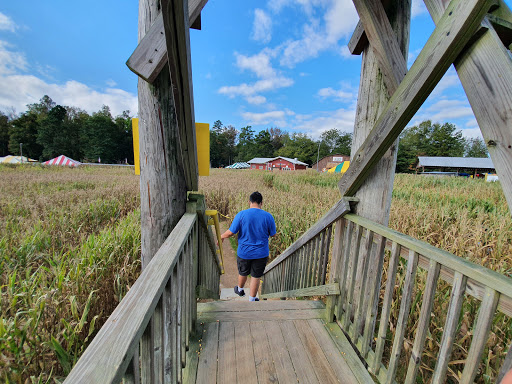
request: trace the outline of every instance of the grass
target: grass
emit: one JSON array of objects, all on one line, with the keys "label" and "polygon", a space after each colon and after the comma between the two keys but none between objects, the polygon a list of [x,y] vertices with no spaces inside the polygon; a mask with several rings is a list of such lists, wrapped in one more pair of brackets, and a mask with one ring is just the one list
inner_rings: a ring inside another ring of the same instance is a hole
[{"label": "grass", "polygon": [[49,382],[67,374],[94,335],[138,276],[140,268],[140,224],[138,180],[129,169],[99,168],[50,168],[35,166],[0,166],[0,282],[1,290],[0,335],[0,379],[6,382]]}]

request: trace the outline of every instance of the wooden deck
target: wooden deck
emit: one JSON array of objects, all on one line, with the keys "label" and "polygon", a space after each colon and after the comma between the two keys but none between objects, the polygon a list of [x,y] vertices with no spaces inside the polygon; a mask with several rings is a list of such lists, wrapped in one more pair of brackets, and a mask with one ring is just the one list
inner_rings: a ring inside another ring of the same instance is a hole
[{"label": "wooden deck", "polygon": [[325,305],[319,301],[279,301],[261,301],[255,303],[236,301],[202,303],[198,305],[198,328],[196,333],[201,336],[191,341],[183,383],[295,383],[374,383],[363,365],[336,324],[325,324]]}]

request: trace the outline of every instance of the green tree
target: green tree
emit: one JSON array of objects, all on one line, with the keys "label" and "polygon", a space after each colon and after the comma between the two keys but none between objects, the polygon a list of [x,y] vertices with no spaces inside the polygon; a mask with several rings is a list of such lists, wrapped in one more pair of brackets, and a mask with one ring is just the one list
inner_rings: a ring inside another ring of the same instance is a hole
[{"label": "green tree", "polygon": [[82,132],[81,141],[84,147],[84,157],[89,161],[98,161],[101,159],[101,163],[112,163],[116,161],[117,137],[116,132],[117,128],[115,123],[113,120],[109,107],[104,105],[101,110],[95,113],[88,119]]},{"label": "green tree", "polygon": [[68,132],[69,125],[67,123],[67,112],[65,108],[60,105],[55,105],[47,114],[40,124],[36,141],[42,146],[42,155],[43,161],[57,156],[63,154],[68,156],[72,156],[72,150],[68,150],[72,142],[70,135],[71,132]]},{"label": "green tree", "polygon": [[293,133],[291,136],[285,137],[284,144],[282,148],[278,151],[277,155],[290,158],[296,158],[300,161],[307,163],[310,165],[316,161],[317,155],[317,150],[318,144],[314,141],[307,135],[303,133]]},{"label": "green tree", "polygon": [[284,141],[285,136],[288,136],[288,133],[276,127],[272,127],[268,130],[270,134],[272,148],[273,150],[272,157],[274,157],[277,155],[277,151],[284,145],[283,141]]},{"label": "green tree", "polygon": [[256,156],[261,157],[265,157],[270,158],[274,156],[274,150],[272,144],[271,135],[268,130],[262,130],[255,136],[254,143],[254,149]]},{"label": "green tree", "polygon": [[36,159],[40,159],[42,154],[42,146],[36,142],[39,128],[38,116],[34,113],[29,111],[21,115],[11,122],[11,126],[9,132],[9,144],[8,146],[9,152],[15,155],[20,155],[21,151],[20,144],[23,144],[22,148],[23,156],[25,156]]},{"label": "green tree", "polygon": [[9,120],[7,115],[2,112],[0,112],[0,156],[7,156],[9,153],[8,147],[9,143]]},{"label": "green tree", "polygon": [[238,155],[237,153],[236,161],[247,161],[255,157],[262,157],[255,151],[255,137],[254,135],[255,131],[249,126],[241,128],[239,135],[237,147]]},{"label": "green tree", "polygon": [[115,119],[117,142],[118,144],[114,156],[117,161],[122,163],[127,162],[130,164],[134,164],[133,142],[132,123],[132,119],[130,115],[130,111],[126,110],[120,115],[118,115]]},{"label": "green tree", "polygon": [[476,137],[478,138],[474,138],[466,139],[465,146],[465,157],[484,158],[488,157],[489,155],[486,145],[482,138]]}]

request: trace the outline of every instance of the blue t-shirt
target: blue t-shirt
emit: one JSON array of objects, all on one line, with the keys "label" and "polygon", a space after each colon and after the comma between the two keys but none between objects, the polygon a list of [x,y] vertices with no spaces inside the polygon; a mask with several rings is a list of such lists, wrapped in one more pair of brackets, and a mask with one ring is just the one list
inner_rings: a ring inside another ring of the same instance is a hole
[{"label": "blue t-shirt", "polygon": [[238,249],[237,253],[238,257],[245,259],[255,259],[264,258],[269,256],[269,252],[268,237],[276,235],[276,226],[273,216],[269,213],[261,209],[255,208],[249,208],[238,213],[235,217],[229,229],[233,233],[238,233]]}]

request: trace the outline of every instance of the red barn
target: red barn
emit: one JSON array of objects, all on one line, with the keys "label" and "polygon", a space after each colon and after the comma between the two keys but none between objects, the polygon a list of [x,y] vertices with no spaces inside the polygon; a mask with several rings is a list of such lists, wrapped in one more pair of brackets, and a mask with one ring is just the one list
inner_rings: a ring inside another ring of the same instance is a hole
[{"label": "red barn", "polygon": [[307,168],[307,164],[298,160],[279,156],[274,158],[255,158],[247,162],[250,166],[250,169],[265,170],[304,170]]}]

